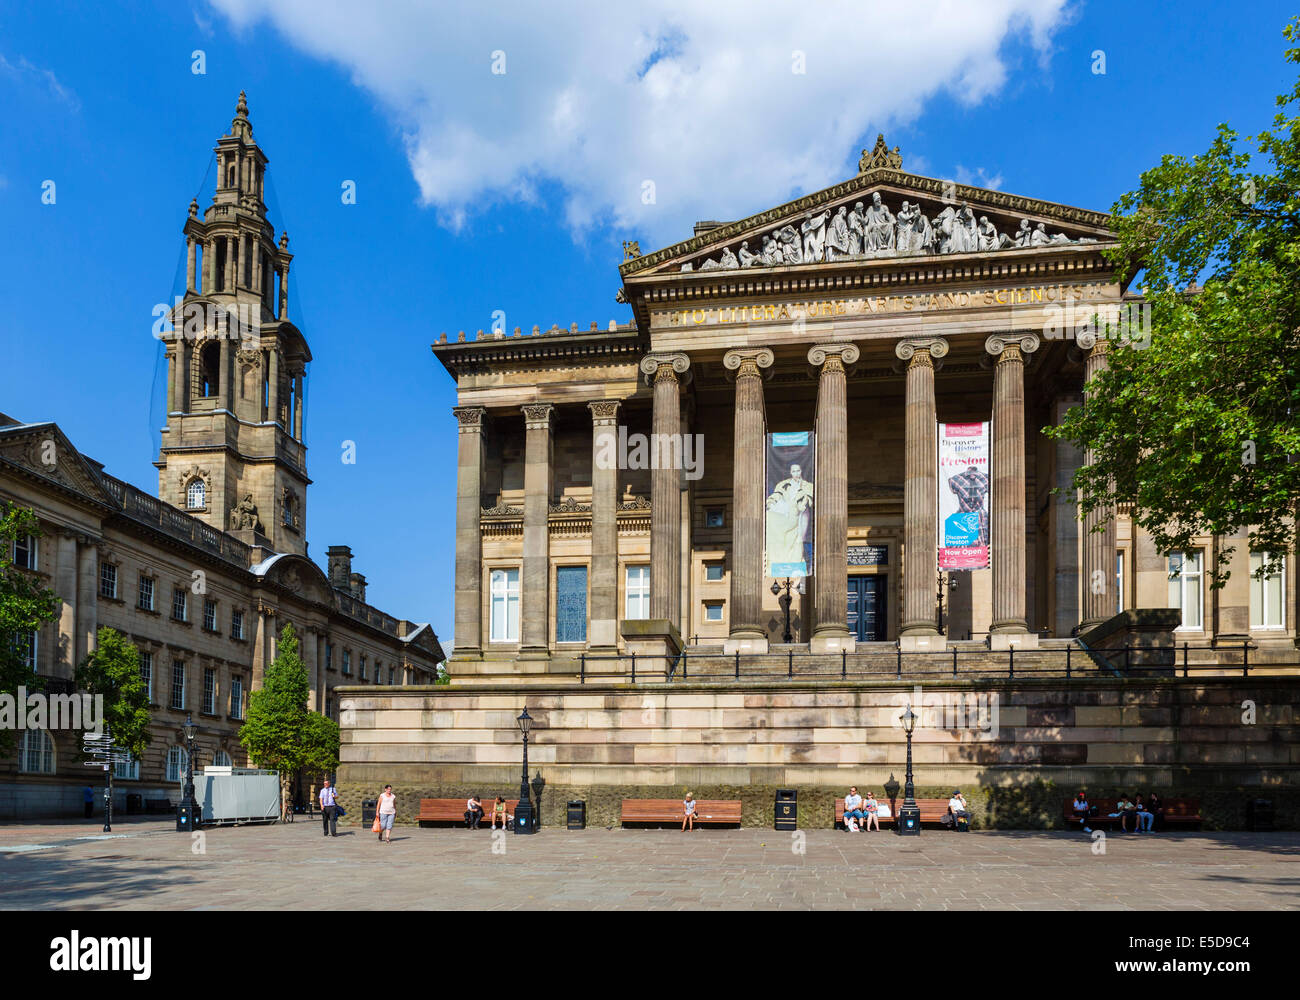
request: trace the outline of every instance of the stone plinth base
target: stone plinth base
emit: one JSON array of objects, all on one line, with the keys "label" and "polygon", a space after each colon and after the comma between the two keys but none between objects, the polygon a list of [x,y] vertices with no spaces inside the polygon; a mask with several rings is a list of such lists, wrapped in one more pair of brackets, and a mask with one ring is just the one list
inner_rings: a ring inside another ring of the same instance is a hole
[{"label": "stone plinth base", "polygon": [[737,653],[746,654],[765,654],[769,652],[769,639],[765,636],[754,636],[734,635],[724,640],[723,647],[725,655],[733,655]]},{"label": "stone plinth base", "polygon": [[947,649],[947,638],[937,633],[912,633],[900,635],[898,640],[900,649],[904,652],[941,652]]},{"label": "stone plinth base", "polygon": [[1027,632],[991,632],[989,636],[989,649],[995,651],[1004,651],[1012,649],[1037,649],[1039,645],[1039,638],[1037,633]]},{"label": "stone plinth base", "polygon": [[856,639],[846,631],[842,633],[831,632],[814,633],[810,640],[810,652],[814,654],[839,654],[841,651],[851,653],[855,651]]},{"label": "stone plinth base", "polygon": [[639,657],[677,657],[684,646],[678,629],[669,621],[661,619],[643,619],[623,621],[621,631],[625,644],[627,654]]}]

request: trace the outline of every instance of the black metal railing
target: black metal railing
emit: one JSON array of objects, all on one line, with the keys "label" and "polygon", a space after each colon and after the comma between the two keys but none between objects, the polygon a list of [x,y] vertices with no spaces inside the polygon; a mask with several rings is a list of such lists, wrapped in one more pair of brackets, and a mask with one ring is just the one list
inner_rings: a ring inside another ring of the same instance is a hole
[{"label": "black metal railing", "polygon": [[[1072,644],[1061,647],[995,651],[954,646],[942,651],[908,652],[899,647],[865,652],[813,653],[793,647],[766,653],[725,653],[718,649],[702,651],[688,645],[676,654],[579,655],[578,682],[596,681],[639,682],[712,681],[786,681],[872,679],[1008,679],[1059,678],[1065,680],[1110,675],[1133,678],[1220,674],[1244,677],[1261,668],[1300,669],[1300,660],[1250,662],[1252,644],[1247,640],[1238,646],[1192,647],[1187,641],[1180,646],[1155,647],[1134,645],[1098,650]],[[1193,655],[1204,658],[1193,663]]]}]

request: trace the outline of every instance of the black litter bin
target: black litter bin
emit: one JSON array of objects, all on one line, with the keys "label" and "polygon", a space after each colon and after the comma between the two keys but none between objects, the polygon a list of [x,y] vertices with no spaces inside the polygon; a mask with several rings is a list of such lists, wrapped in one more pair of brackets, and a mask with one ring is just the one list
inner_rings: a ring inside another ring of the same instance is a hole
[{"label": "black litter bin", "polygon": [[574,800],[567,803],[567,828],[570,830],[580,830],[585,829],[585,801],[581,800]]},{"label": "black litter bin", "polygon": [[368,827],[372,825],[376,816],[377,810],[377,800],[373,799],[366,799],[362,801],[362,809],[361,820],[363,827]]},{"label": "black litter bin", "polygon": [[130,815],[135,815],[143,812],[143,796],[139,793],[128,793],[126,796],[126,813]]},{"label": "black litter bin", "polygon": [[1259,832],[1271,832],[1274,828],[1274,806],[1271,800],[1256,798],[1247,803],[1247,826],[1250,831]]},{"label": "black litter bin", "polygon": [[797,829],[797,789],[778,789],[776,793],[774,813],[775,819],[774,828],[779,831],[792,831]]}]

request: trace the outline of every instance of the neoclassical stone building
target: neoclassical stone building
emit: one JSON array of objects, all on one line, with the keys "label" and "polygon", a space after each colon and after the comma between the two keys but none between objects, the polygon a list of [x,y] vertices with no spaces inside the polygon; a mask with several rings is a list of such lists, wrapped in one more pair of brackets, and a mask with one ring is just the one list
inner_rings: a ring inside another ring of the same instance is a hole
[{"label": "neoclassical stone building", "polygon": [[[453,677],[459,682],[573,676],[579,658],[630,652],[673,655],[681,646],[728,655],[768,652],[784,639],[785,617],[771,585],[793,575],[792,644],[806,653],[855,654],[875,650],[940,651],[957,642],[1004,650],[1060,647],[1126,609],[1178,609],[1177,640],[1204,661],[1249,641],[1254,660],[1295,660],[1295,559],[1285,553],[1265,579],[1250,576],[1266,555],[1249,551],[1246,538],[1202,538],[1190,553],[1159,553],[1123,509],[1081,526],[1073,494],[1059,494],[1085,456],[1040,432],[1082,401],[1083,386],[1119,338],[1141,341],[1142,303],[1119,284],[1103,252],[1113,241],[1106,214],[910,174],[881,139],[849,180],[737,222],[698,222],[692,238],[649,254],[627,243],[618,295],[635,313],[631,324],[440,337],[432,351],[457,384],[459,444]],[[987,444],[963,471],[944,467],[944,427],[974,428]],[[961,530],[973,532],[980,563],[947,569],[941,556]],[[1235,545],[1227,587],[1212,590],[1207,570],[1222,546]],[[795,538],[794,564],[777,560],[775,539],[783,531]],[[779,448],[801,444],[804,469],[782,464]]]},{"label": "neoclassical stone building", "polygon": [[[311,708],[338,719],[334,687],[344,684],[395,685],[432,683],[444,653],[430,625],[396,618],[366,603],[366,578],[353,570],[350,547],[331,546],[324,571],[306,553],[307,472],[303,398],[309,346],[288,313],[288,236],[277,241],[262,198],[266,158],[254,142],[243,93],[230,132],[217,142],[218,189],[201,219],[193,202],[184,229],[188,248],[187,291],[169,313],[175,330],[164,334],[169,375],[156,498],[114,477],[76,448],[54,422],[27,423],[0,415],[0,502],[35,509],[44,534],[18,543],[11,557],[62,598],[58,620],[26,638],[24,646],[35,676],[53,679],[53,690],[70,690],[74,667],[93,646],[98,627],[111,625],[138,646],[153,700],[153,742],[143,760],[117,770],[118,809],[129,793],[176,802],[186,763],[181,726],[190,712],[199,726],[198,764],[247,762],[237,736],[251,692],[258,689],[284,626],[292,622],[311,678]],[[0,761],[0,818],[81,812],[81,787],[99,778],[83,765],[79,731],[36,731],[23,734],[17,758]]]}]

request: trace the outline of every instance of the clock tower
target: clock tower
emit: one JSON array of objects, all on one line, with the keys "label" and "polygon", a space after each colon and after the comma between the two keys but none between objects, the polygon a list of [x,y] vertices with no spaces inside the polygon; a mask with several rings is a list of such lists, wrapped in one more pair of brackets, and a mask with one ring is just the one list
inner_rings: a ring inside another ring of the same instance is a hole
[{"label": "clock tower", "polygon": [[304,336],[289,317],[288,278],[291,260],[286,232],[277,239],[263,200],[267,158],[254,140],[245,95],[241,90],[229,133],[219,138],[215,150],[217,181],[214,198],[200,217],[198,200],[192,201],[183,230],[187,245],[186,290],[169,312],[173,330],[166,334],[168,366],[167,413],[158,461],[160,498],[247,542],[285,553],[305,554],[306,451],[304,440],[305,381],[311,354]]}]

